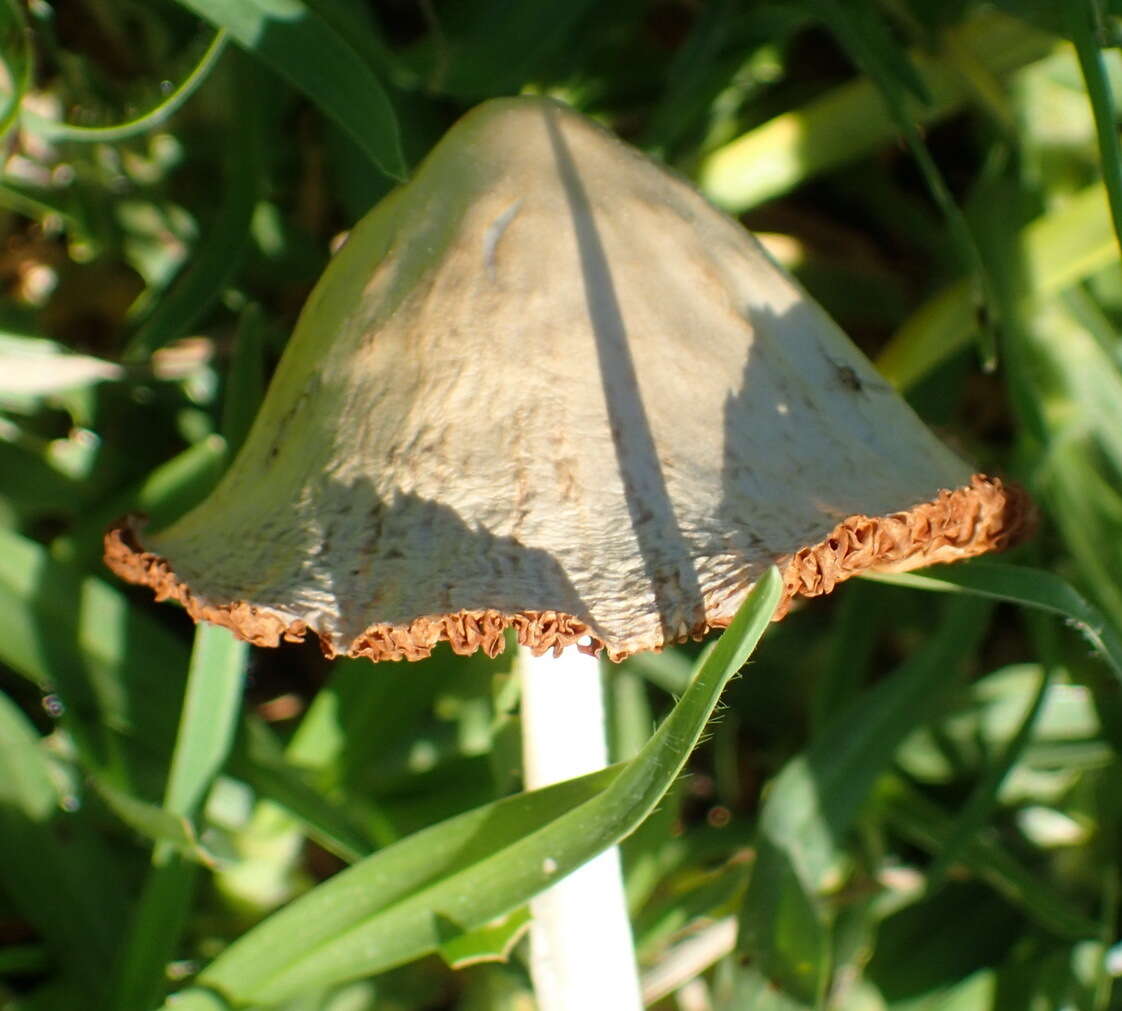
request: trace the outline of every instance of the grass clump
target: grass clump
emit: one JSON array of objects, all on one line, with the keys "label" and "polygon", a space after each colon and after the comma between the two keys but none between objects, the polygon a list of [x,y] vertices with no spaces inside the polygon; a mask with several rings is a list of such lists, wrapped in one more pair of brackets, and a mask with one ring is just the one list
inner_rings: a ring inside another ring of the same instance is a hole
[{"label": "grass clump", "polygon": [[[0,846],[0,1004],[15,1009],[221,1007],[223,991],[252,1006],[304,1009],[516,1008],[528,996],[517,911],[485,927],[440,915],[426,869],[493,890],[512,886],[517,863],[494,860],[612,791],[618,771],[519,801],[511,657],[457,659],[441,651],[397,678],[355,661],[327,665],[312,648],[254,652],[111,581],[99,562],[103,526],[130,509],[166,522],[204,497],[243,437],[303,300],[341,234],[416,164],[460,113],[489,96],[535,91],[559,96],[692,178],[708,197],[755,229],[941,434],[984,469],[1021,480],[1041,505],[1040,533],[1013,558],[885,582],[856,582],[769,629],[746,675],[727,686],[721,718],[657,807],[623,844],[637,939],[654,1007],[888,1009],[1118,1008],[1122,624],[1122,274],[1112,211],[1122,205],[1116,114],[1122,76],[1114,8],[1106,3],[732,2],[369,4],[361,0],[34,4],[0,3],[0,125],[7,141],[0,204]],[[404,920],[429,939],[377,964],[338,934],[314,973],[222,970],[264,937],[295,948],[314,922],[276,913],[301,895],[327,918],[345,875],[391,864],[417,906]],[[632,758],[688,686],[696,649],[630,659],[611,678],[618,756]]]}]

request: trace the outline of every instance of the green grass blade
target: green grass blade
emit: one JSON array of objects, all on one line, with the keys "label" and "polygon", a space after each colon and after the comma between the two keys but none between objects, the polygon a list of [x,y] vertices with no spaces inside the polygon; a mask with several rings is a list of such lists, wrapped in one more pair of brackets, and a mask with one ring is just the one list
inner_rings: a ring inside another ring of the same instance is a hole
[{"label": "green grass blade", "polygon": [[218,481],[229,458],[226,441],[218,435],[209,435],[157,467],[141,481],[83,511],[68,533],[52,542],[51,554],[58,561],[101,572],[105,571],[101,560],[104,534],[109,525],[129,513],[137,513],[147,517],[150,527],[155,530],[163,528],[201,502]]},{"label": "green grass blade", "polygon": [[201,847],[191,822],[183,816],[174,814],[164,807],[139,800],[135,797],[96,779],[94,785],[97,792],[108,808],[123,822],[140,835],[154,843],[167,844],[189,859],[208,865],[213,864],[213,858]]},{"label": "green grass blade", "polygon": [[746,7],[735,0],[718,0],[701,10],[688,35],[677,49],[666,70],[664,87],[658,104],[652,111],[644,133],[642,147],[661,158],[682,144],[685,137],[710,115],[720,94],[761,45],[782,45],[809,17],[802,8],[770,5],[764,8]]},{"label": "green grass blade", "polygon": [[960,601],[950,610],[934,638],[891,676],[856,698],[827,725],[808,751],[790,761],[772,783],[761,811],[757,858],[741,912],[741,948],[757,960],[763,971],[793,994],[811,1002],[819,998],[828,974],[829,947],[826,925],[816,901],[826,876],[840,861],[847,834],[879,776],[885,771],[904,736],[931,717],[933,701],[952,686],[962,657],[974,647],[984,629],[988,611],[971,602]]},{"label": "green grass blade", "polygon": [[[1094,938],[1100,933],[1100,926],[1096,921],[1081,914],[1067,899],[1041,878],[1038,872],[1022,864],[997,842],[984,836],[977,836],[964,841],[957,858],[960,863],[1010,903],[1046,929],[1060,936],[1072,939]],[[889,824],[897,831],[929,852],[937,854],[952,840],[957,821],[903,780],[894,777],[886,783],[878,798]]]},{"label": "green grass blade", "polygon": [[881,605],[875,588],[862,583],[853,583],[839,601],[833,626],[830,650],[816,680],[815,690],[812,697],[810,714],[812,734],[820,732],[838,712],[858,694],[871,673],[873,656],[888,609]]},{"label": "green grass blade", "polygon": [[439,949],[440,956],[450,968],[462,968],[482,962],[508,961],[513,948],[526,933],[531,921],[530,909],[524,905],[512,913],[491,923],[453,937]]},{"label": "green grass blade", "polygon": [[244,673],[249,647],[226,629],[209,625],[201,625],[197,628],[188,677],[188,685],[166,793],[164,807],[174,815],[192,819],[229,754],[240,708]]},{"label": "green grass blade", "polygon": [[157,468],[146,477],[133,494],[114,503],[117,517],[128,511],[139,512],[147,516],[154,530],[168,525],[203,500],[220,477],[224,465],[230,457],[229,447],[221,437],[211,434]]},{"label": "green grass blade", "polygon": [[245,439],[264,394],[265,372],[263,336],[264,326],[260,307],[251,302],[242,312],[234,342],[233,352],[224,392],[221,430],[229,449],[229,458],[232,459]]},{"label": "green grass blade", "polygon": [[[622,771],[618,765],[604,771],[543,790],[512,797],[441,822],[379,852],[323,884],[247,933],[226,951],[198,978],[200,983],[225,994],[232,1001],[252,1002],[264,999],[265,988],[273,990],[286,971],[314,946],[320,955],[332,941],[336,941],[387,909],[406,903],[433,882],[441,882],[509,847],[510,838],[517,839],[599,795]],[[414,931],[422,930],[431,936],[431,951],[447,938],[436,932],[435,913],[408,903]],[[339,978],[372,972],[356,962],[354,968],[344,968]],[[400,939],[387,936],[382,944],[396,944]],[[187,995],[176,995],[176,1009]]]},{"label": "green grass blade", "polygon": [[103,990],[105,964],[112,958],[125,916],[124,893],[120,886],[120,868],[111,862],[88,828],[83,810],[65,811],[38,733],[5,694],[0,694],[0,839],[0,889],[24,920],[33,925],[47,944],[56,967],[93,995]]},{"label": "green grass blade", "polygon": [[314,839],[322,846],[348,863],[353,863],[370,854],[375,848],[374,843],[357,823],[343,802],[325,798],[314,777],[306,775],[300,767],[285,759],[284,751],[266,726],[256,719],[246,720],[246,732],[236,748],[231,761],[230,772],[250,785],[259,799],[267,800],[282,809]]},{"label": "green grass blade", "polygon": [[199,982],[235,1001],[277,1001],[309,987],[371,974],[435,951],[452,938],[521,906],[526,900],[638,827],[674,781],[706,724],[725,683],[744,664],[773,615],[782,586],[774,568],[761,579],[731,625],[702,662],[687,692],[637,757],[621,767],[491,804],[420,832],[350,868],[275,915],[230,948],[200,976]]},{"label": "green grass blade", "polygon": [[88,490],[79,482],[51,466],[46,448],[22,445],[12,442],[0,441],[0,471],[4,476],[4,498],[23,516],[34,517],[38,514],[64,515],[83,509],[89,498]]},{"label": "green grass blade", "polygon": [[931,97],[921,77],[907,54],[891,36],[876,6],[867,0],[851,0],[843,6],[838,0],[812,0],[811,7],[825,23],[860,69],[869,76],[892,103],[898,103],[907,92],[927,106],[931,102]]},{"label": "green grass blade", "polygon": [[[844,7],[836,0],[814,0],[816,9],[855,63],[876,83],[893,122],[908,148],[925,181],[928,191],[944,217],[960,261],[971,275],[976,318],[982,315],[976,310],[984,305],[990,309],[985,318],[993,318],[991,287],[980,252],[964,216],[920,134],[913,114],[906,101],[910,91],[929,105],[930,99],[921,79],[905,55],[900,53],[868,0],[852,1]],[[996,365],[996,338],[989,326],[975,328],[980,337],[979,349],[984,365],[991,370]]]},{"label": "green grass blade", "polygon": [[967,842],[981,831],[997,803],[998,793],[1007,776],[1021,757],[1031,738],[1038,718],[1042,711],[1052,679],[1053,668],[1047,665],[1041,671],[1036,692],[1015,734],[973,789],[965,804],[959,809],[952,832],[939,852],[933,865],[928,869],[926,885],[928,892],[933,892],[942,884],[948,870],[958,859]]},{"label": "green grass blade", "polygon": [[454,671],[443,652],[413,664],[406,684],[375,676],[366,660],[340,660],[333,665],[332,676],[313,701],[287,748],[287,759],[298,767],[318,772],[321,787],[351,786],[365,790],[372,785],[371,778],[380,772],[379,765],[388,752],[405,743],[424,714],[431,710],[435,696],[451,677],[461,679],[470,676],[471,669],[484,661],[480,654],[466,659]]},{"label": "green grass blade", "polygon": [[[800,183],[872,153],[893,141],[897,128],[871,80],[863,78],[834,89],[795,110],[781,114],[712,151],[701,160],[694,174],[704,194],[724,209],[737,214],[794,188]],[[974,54],[976,60],[998,78],[1047,54],[1055,40],[1029,27],[1025,22],[991,11],[982,13],[952,30],[954,45]],[[915,53],[913,60],[932,102],[918,110],[918,123],[929,126],[945,119],[969,101],[970,91],[960,74],[946,64]]]},{"label": "green grass blade", "polygon": [[787,993],[809,1002],[817,1002],[825,985],[829,969],[829,939],[827,926],[815,894],[800,877],[784,844],[762,835],[758,843],[749,886],[742,908],[738,934],[738,945],[771,981]]},{"label": "green grass blade", "polygon": [[1017,246],[1025,291],[1038,295],[1055,294],[1084,279],[1118,258],[1117,242],[1112,230],[1107,196],[1103,184],[1097,183],[1073,193],[1065,200],[1063,210],[1042,215],[1023,228]]},{"label": "green grass blade", "polygon": [[633,655],[625,661],[629,669],[637,673],[649,682],[675,697],[679,697],[689,684],[692,674],[692,666],[689,657],[679,650],[670,649],[659,653],[644,652]]},{"label": "green grass blade", "polygon": [[301,0],[179,0],[182,4],[213,24],[228,31],[237,43],[305,94],[356,141],[379,169],[398,180],[406,175],[396,116],[382,85],[372,68],[358,53],[350,40]]},{"label": "green grass blade", "polygon": [[178,638],[140,609],[131,607],[123,595],[106,583],[52,560],[42,545],[0,529],[0,659],[47,691],[56,692],[64,707],[63,724],[72,734],[88,766],[106,773],[117,787],[137,787],[146,770],[163,778],[178,711],[187,656]]},{"label": "green grass blade", "polygon": [[189,75],[162,101],[147,112],[122,123],[110,126],[86,127],[51,120],[26,110],[21,114],[21,123],[27,131],[52,141],[70,141],[94,143],[112,143],[123,141],[160,126],[176,112],[207,79],[226,47],[228,37],[226,32],[220,28]]},{"label": "green grass blade", "polygon": [[1093,0],[1066,0],[1062,5],[1066,27],[1075,47],[1093,111],[1100,152],[1102,170],[1116,236],[1122,250],[1122,148],[1119,141],[1114,103],[1101,52],[1094,35],[1094,25],[1097,14]]},{"label": "green grass blade", "polygon": [[566,46],[581,20],[595,4],[590,0],[570,0],[562,4],[549,0],[521,0],[516,4],[497,4],[469,0],[433,13],[430,34],[415,46],[411,62],[427,71],[425,83],[430,90],[452,95],[465,100],[481,100],[497,94],[515,92],[534,79],[556,54]]},{"label": "green grass blade", "polygon": [[[197,628],[188,677],[188,684],[163,807],[169,815],[186,820],[194,818],[206,794],[231,751],[240,705],[248,646],[223,628],[203,624]],[[110,1006],[111,1011],[128,1011],[155,1006],[165,987],[165,967],[173,955],[190,908],[197,868],[173,842],[157,842],[151,866],[122,955]]]},{"label": "green grass blade", "polygon": [[166,988],[166,968],[173,954],[193,899],[198,870],[197,865],[183,857],[174,848],[157,845],[158,858],[149,869],[139,898],[134,907],[128,936],[119,953],[113,987],[105,1006],[108,1011],[128,1011],[156,1006]]},{"label": "green grass blade", "polygon": [[787,841],[802,879],[817,887],[837,858],[837,842],[852,823],[876,779],[887,766],[904,736],[931,717],[934,700],[951,689],[960,661],[980,638],[988,618],[988,609],[966,600],[951,608],[933,638],[886,679],[856,698],[827,726],[803,758],[795,758],[776,779],[761,815],[761,830],[774,839]]},{"label": "green grass blade", "polygon": [[[1065,542],[1076,563],[1083,582],[1095,595],[1096,600],[1117,630],[1122,625],[1122,587],[1117,580],[1122,550],[1122,495],[1110,475],[1103,473],[1103,458],[1099,446],[1080,441],[1059,439],[1039,483]],[[1117,664],[1111,674],[1116,677]]]},{"label": "green grass blade", "polygon": [[610,719],[610,754],[615,761],[629,760],[639,753],[651,733],[654,720],[647,695],[645,682],[638,674],[627,669],[618,667],[611,671],[607,679]]},{"label": "green grass blade", "polygon": [[0,5],[0,58],[3,62],[11,91],[0,88],[0,139],[4,138],[18,120],[22,101],[31,83],[32,59],[28,28],[25,22],[20,5],[14,0],[1,0]]},{"label": "green grass blade", "polygon": [[[1094,184],[1066,198],[1062,209],[1043,215],[1022,228],[1015,244],[1025,289],[1037,295],[1052,295],[1085,278],[1118,259],[1118,249],[1104,185]],[[906,390],[968,343],[977,326],[972,289],[967,281],[956,281],[932,297],[907,319],[877,358],[878,369],[898,387]]]},{"label": "green grass blade", "polygon": [[1034,608],[1058,615],[1079,631],[1104,659],[1118,680],[1122,682],[1122,640],[1100,611],[1060,577],[1045,571],[1002,563],[974,561],[952,566],[933,566],[920,573],[878,574],[867,577],[879,581],[940,592],[960,593],[964,592]]},{"label": "green grass blade", "polygon": [[232,135],[226,165],[227,183],[220,208],[199,246],[194,250],[187,267],[176,277],[168,290],[146,293],[147,305],[153,307],[138,325],[127,346],[124,357],[131,361],[143,361],[156,349],[187,334],[217,300],[236,273],[249,240],[252,218],[260,193],[263,169],[263,107],[267,100],[259,69],[247,58],[235,60],[239,117],[231,131]]}]

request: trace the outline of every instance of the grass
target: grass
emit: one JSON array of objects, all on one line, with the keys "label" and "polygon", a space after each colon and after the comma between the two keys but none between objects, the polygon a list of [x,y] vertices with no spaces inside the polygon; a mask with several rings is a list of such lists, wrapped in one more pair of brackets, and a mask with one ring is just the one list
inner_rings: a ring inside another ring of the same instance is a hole
[{"label": "grass", "polygon": [[[311,1011],[520,1008],[530,996],[521,936],[543,846],[572,860],[621,836],[641,963],[660,983],[652,1006],[873,1011],[1119,1009],[1122,707],[1122,274],[1112,213],[1122,206],[1116,120],[1122,77],[1116,7],[1104,0],[944,4],[928,0],[668,3],[370,4],[357,0],[21,3],[0,1],[5,167],[0,186],[0,758],[0,1006],[17,1010],[266,1007]],[[508,655],[459,659],[441,650],[403,676],[351,660],[327,665],[313,649],[251,650],[114,581],[99,562],[103,526],[131,509],[165,522],[201,500],[241,443],[305,295],[328,259],[332,241],[412,168],[459,114],[486,97],[522,91],[554,93],[665,160],[761,235],[943,437],[982,468],[1021,480],[1041,507],[1039,533],[1012,557],[846,587],[768,629],[743,675],[724,686],[719,719],[695,747],[717,694],[751,649],[766,599],[701,667],[696,647],[637,657],[612,674],[615,768],[538,794],[518,795],[517,701]]]}]

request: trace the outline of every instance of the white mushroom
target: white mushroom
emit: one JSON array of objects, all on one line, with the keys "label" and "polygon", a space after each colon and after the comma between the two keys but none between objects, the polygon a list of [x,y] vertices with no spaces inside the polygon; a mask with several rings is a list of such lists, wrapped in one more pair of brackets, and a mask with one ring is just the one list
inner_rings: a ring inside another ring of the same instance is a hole
[{"label": "white mushroom", "polygon": [[316,634],[328,655],[418,659],[443,639],[458,653],[501,651],[507,627],[536,655],[572,645],[617,660],[726,626],[759,574],[777,562],[785,572],[786,598],[824,593],[857,571],[913,568],[1002,548],[1025,531],[1030,510],[1023,493],[978,474],[935,439],[836,326],[740,225],[713,208],[690,186],[586,119],[547,99],[517,98],[489,101],[459,121],[412,178],[360,221],[310,297],[243,450],[210,498],[168,529],[150,534],[127,522],[108,533],[106,559],[115,572],[262,646]]},{"label": "white mushroom", "polygon": [[115,571],[264,646],[315,632],[329,655],[417,659],[445,638],[457,652],[500,651],[506,626],[537,653],[587,637],[613,661],[725,626],[764,566],[784,564],[788,596],[824,593],[850,574],[868,569],[902,570],[999,549],[1022,530],[1027,512],[1022,494],[977,474],[932,436],[823,311],[771,261],[755,239],[681,181],[595,124],[546,99],[518,98],[489,101],[462,119],[435,148],[414,176],[358,224],[310,297],[245,446],[217,489],[195,510],[159,534],[121,528],[110,534],[106,558]]}]

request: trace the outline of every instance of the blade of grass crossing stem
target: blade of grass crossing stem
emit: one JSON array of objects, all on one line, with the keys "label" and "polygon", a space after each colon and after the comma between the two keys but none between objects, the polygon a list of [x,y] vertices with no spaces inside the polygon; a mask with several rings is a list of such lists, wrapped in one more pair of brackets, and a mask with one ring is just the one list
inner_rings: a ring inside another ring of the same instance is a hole
[{"label": "blade of grass crossing stem", "polygon": [[[269,918],[233,944],[199,976],[199,982],[210,989],[181,992],[166,1007],[166,1011],[195,1011],[206,1006],[211,992],[222,992],[231,1002],[257,1003],[259,993],[294,960],[345,934],[379,912],[405,900],[432,881],[444,879],[493,851],[501,851],[506,840],[520,837],[599,794],[620,775],[621,766],[542,790],[515,796],[462,814],[419,832],[344,871]],[[426,919],[424,912],[412,914],[420,920]]]},{"label": "blade of grass crossing stem", "polygon": [[221,206],[189,260],[189,266],[180,272],[167,290],[146,292],[141,302],[141,313],[147,312],[131,337],[124,356],[127,361],[143,361],[155,350],[187,334],[218,299],[236,272],[248,243],[253,213],[258,201],[263,173],[264,109],[267,100],[260,70],[248,57],[234,60],[233,86],[237,93],[229,97],[231,105],[238,113],[227,121],[229,151],[226,162],[226,185]]},{"label": "blade of grass crossing stem", "polygon": [[1095,37],[1095,25],[1100,16],[1100,10],[1094,0],[1067,0],[1061,5],[1064,15],[1066,28],[1075,46],[1095,120],[1103,177],[1108,195],[1112,219],[1119,246],[1122,251],[1122,152],[1117,131],[1114,104],[1100,48]]},{"label": "blade of grass crossing stem", "polygon": [[[773,568],[756,585],[732,624],[702,661],[682,699],[633,761],[589,776],[494,803],[435,825],[383,850],[324,883],[244,936],[200,975],[199,983],[234,1003],[276,1002],[309,988],[373,974],[433,952],[457,936],[518,908],[529,898],[637,828],[675,780],[708,721],[725,683],[746,661],[772,617],[781,592],[779,573]],[[176,996],[176,1011],[207,1006],[190,1003],[197,991]]]},{"label": "blade of grass crossing stem", "polygon": [[1027,606],[1059,615],[1080,632],[1103,658],[1116,678],[1122,683],[1122,640],[1099,609],[1092,605],[1067,582],[1052,573],[1027,567],[987,562],[971,562],[954,566],[932,566],[921,573],[879,574],[866,577],[880,581],[940,592],[968,593]]},{"label": "blade of grass crossing stem", "polygon": [[[170,815],[192,820],[231,751],[240,707],[248,645],[235,639],[227,629],[202,624],[197,628],[188,677],[188,685],[163,805]],[[110,1007],[114,1011],[129,1011],[156,1006],[166,985],[165,969],[174,952],[189,910],[198,867],[169,842],[156,843],[152,862],[131,928],[129,941],[123,948]]]},{"label": "blade of grass crossing stem", "polygon": [[161,125],[176,112],[207,79],[225,49],[228,37],[226,31],[218,30],[192,71],[166,98],[147,112],[117,125],[94,127],[86,127],[51,120],[24,109],[20,121],[26,130],[46,139],[94,143],[114,143],[129,139]]},{"label": "blade of grass crossing stem", "polygon": [[312,100],[325,114],[341,126],[362,147],[376,167],[395,179],[404,179],[406,172],[396,116],[379,78],[346,36],[301,0],[180,0],[181,4],[217,26],[226,29],[237,43]]},{"label": "blade of grass crossing stem", "polygon": [[524,906],[498,921],[454,937],[440,949],[440,956],[449,967],[459,969],[483,962],[507,962],[514,947],[526,933],[531,923],[531,914],[529,908]]},{"label": "blade of grass crossing stem", "polygon": [[740,945],[767,975],[803,1001],[819,1001],[829,975],[829,941],[827,924],[818,906],[817,893],[841,857],[845,837],[875,783],[888,766],[901,740],[930,717],[934,700],[951,688],[962,657],[971,651],[985,628],[989,609],[968,601],[956,601],[924,648],[875,687],[861,694],[829,722],[807,751],[788,762],[769,788],[760,817],[757,856],[741,913]]},{"label": "blade of grass crossing stem", "polygon": [[18,119],[23,98],[30,84],[32,63],[28,29],[19,4],[14,0],[0,0],[0,58],[3,62],[7,78],[6,84],[11,89],[7,92],[0,86],[0,138],[4,138]]}]

